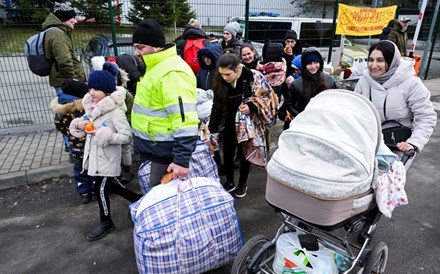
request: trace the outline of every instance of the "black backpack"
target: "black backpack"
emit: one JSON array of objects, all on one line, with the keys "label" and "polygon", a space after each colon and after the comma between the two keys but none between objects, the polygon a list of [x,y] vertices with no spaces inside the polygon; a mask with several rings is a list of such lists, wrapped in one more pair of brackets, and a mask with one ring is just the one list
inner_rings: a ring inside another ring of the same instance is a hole
[{"label": "black backpack", "polygon": [[53,60],[46,58],[45,54],[44,43],[44,39],[47,32],[52,29],[57,27],[50,27],[45,30],[38,33],[30,37],[26,42],[24,48],[24,54],[27,59],[30,70],[35,74],[39,76],[49,76],[50,74],[52,64]]}]

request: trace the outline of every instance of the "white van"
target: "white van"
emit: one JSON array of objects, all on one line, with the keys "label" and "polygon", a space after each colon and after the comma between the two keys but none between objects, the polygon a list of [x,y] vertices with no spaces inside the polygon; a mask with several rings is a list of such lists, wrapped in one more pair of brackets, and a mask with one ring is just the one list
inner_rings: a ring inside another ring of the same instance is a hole
[{"label": "white van", "polygon": [[[265,16],[251,16],[249,19],[249,27],[248,40],[252,41],[261,55],[262,42],[263,44],[267,39],[276,42],[284,43],[284,37],[287,30],[293,30],[298,34],[298,38],[304,48],[312,46],[319,48],[325,61],[328,60],[328,51],[330,46],[332,35],[332,19],[312,18],[277,17]],[[341,53],[341,35],[335,35],[333,42],[333,46],[331,60],[332,64],[339,64]],[[240,23],[240,31],[238,32],[244,33],[245,29],[245,17],[235,17],[230,20]]]}]

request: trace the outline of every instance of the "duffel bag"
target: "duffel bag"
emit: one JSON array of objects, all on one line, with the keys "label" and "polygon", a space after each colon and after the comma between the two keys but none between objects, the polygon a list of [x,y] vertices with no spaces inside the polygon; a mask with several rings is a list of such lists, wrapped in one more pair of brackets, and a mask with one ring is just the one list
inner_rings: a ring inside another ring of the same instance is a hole
[{"label": "duffel bag", "polygon": [[134,242],[137,266],[140,273],[153,273],[157,274],[164,273],[202,273],[225,265],[233,261],[242,246],[242,238],[238,219],[234,207],[234,198],[227,192],[223,188],[219,182],[210,178],[197,177],[186,180],[173,180],[166,184],[161,184],[153,188],[138,201],[129,206],[134,224]]},{"label": "duffel bag", "polygon": [[[204,142],[198,141],[196,147],[191,156],[189,164],[189,178],[198,177],[208,177],[220,181],[220,177],[218,173],[218,168],[216,163],[212,156],[209,148]],[[148,185],[150,180],[151,161],[145,161],[140,165],[138,173],[138,179],[141,189],[144,194],[150,191],[150,189]]]}]

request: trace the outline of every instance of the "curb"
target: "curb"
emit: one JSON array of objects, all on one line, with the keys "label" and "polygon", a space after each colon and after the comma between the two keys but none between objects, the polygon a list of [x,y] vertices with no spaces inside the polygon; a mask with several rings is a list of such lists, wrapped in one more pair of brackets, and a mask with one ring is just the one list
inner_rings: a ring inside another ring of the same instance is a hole
[{"label": "curb", "polygon": [[42,181],[60,177],[65,176],[69,177],[73,175],[72,174],[73,164],[69,163],[64,163],[54,166],[48,166],[29,170],[10,173],[8,174],[0,175],[0,190],[3,190],[38,183]]}]

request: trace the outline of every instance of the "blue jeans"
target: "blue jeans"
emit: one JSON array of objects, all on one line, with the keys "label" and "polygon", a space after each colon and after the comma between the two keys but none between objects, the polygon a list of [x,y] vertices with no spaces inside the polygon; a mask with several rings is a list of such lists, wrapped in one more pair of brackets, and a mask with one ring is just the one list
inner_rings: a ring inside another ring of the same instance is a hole
[{"label": "blue jeans", "polygon": [[82,168],[82,161],[79,159],[74,157],[72,158],[74,163],[73,170],[74,178],[76,186],[76,190],[79,195],[90,193],[94,191],[94,177],[89,176],[86,172],[82,173],[81,174]]}]

